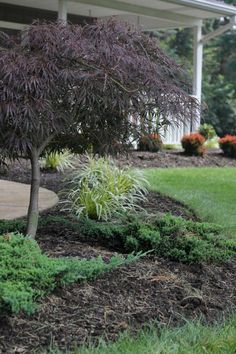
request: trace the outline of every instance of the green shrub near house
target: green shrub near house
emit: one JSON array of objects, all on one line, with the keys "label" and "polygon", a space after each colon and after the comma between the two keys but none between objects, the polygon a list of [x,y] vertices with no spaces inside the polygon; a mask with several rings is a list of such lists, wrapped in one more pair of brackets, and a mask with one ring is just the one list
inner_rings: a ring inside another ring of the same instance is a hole
[{"label": "green shrub near house", "polygon": [[216,132],[214,128],[211,124],[209,124],[203,123],[205,124],[201,124],[198,129],[198,133],[202,135],[205,139],[206,140],[210,140],[216,137]]}]

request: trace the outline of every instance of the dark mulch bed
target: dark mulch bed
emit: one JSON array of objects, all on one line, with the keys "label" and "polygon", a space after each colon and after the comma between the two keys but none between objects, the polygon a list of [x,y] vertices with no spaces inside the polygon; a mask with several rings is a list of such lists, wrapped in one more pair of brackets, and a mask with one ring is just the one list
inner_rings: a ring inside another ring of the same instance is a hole
[{"label": "dark mulch bed", "polygon": [[149,167],[158,167],[162,168],[177,167],[236,167],[236,159],[225,157],[221,151],[217,149],[213,150],[209,150],[207,154],[203,157],[191,156],[185,156],[182,150],[177,150],[169,151],[165,150],[157,153],[144,152],[134,151],[130,152],[128,156],[119,156],[118,161],[120,165],[128,165],[142,168]]},{"label": "dark mulch bed", "polygon": [[[158,323],[176,325],[182,323],[184,318],[193,319],[201,316],[208,322],[212,322],[236,307],[236,259],[220,265],[210,264],[186,265],[150,256],[144,258],[133,264],[125,266],[103,275],[97,280],[81,284],[77,283],[67,287],[58,289],[52,294],[42,300],[38,312],[32,316],[21,315],[10,317],[0,317],[0,353],[33,353],[37,350],[54,345],[64,349],[87,342],[91,339],[95,341],[101,334],[107,339],[115,340],[122,331],[127,329],[135,332],[152,321],[158,321]],[[96,240],[89,240],[76,232],[54,223],[40,229],[37,239],[43,250],[50,256],[77,256],[89,258],[99,255],[111,257],[115,252],[101,244]],[[180,203],[169,198],[151,192],[144,208],[152,212],[169,212],[175,215],[180,215],[186,218],[197,219],[193,212]],[[25,182],[29,182],[29,169],[16,163],[4,178]],[[43,174],[43,185],[56,191],[61,189],[62,174]],[[45,214],[58,215],[59,211],[58,207]]]},{"label": "dark mulch bed", "polygon": [[[33,353],[53,345],[62,349],[68,349],[91,340],[96,341],[101,334],[106,339],[115,340],[122,331],[129,330],[133,333],[147,325],[151,320],[163,325],[169,324],[175,326],[184,322],[183,318],[192,319],[201,317],[207,322],[212,322],[231,311],[236,305],[236,259],[220,265],[210,264],[195,264],[189,265],[173,262],[150,255],[130,265],[121,267],[109,273],[105,274],[96,280],[81,284],[77,283],[67,287],[58,289],[41,301],[38,312],[32,316],[21,315],[10,317],[0,317],[0,353]],[[98,240],[90,240],[58,223],[52,223],[45,227],[41,227],[38,233],[37,240],[44,251],[49,255],[54,257],[67,256],[77,256],[88,258],[96,256],[109,257],[116,253],[100,244]],[[167,211],[178,211],[187,218],[195,218],[194,214],[179,203],[163,197],[160,204],[154,202],[159,200],[157,195],[151,194],[147,205],[153,213],[155,204],[165,206]],[[58,215],[59,211],[55,208],[46,214]]]},{"label": "dark mulch bed", "polygon": [[186,219],[190,219],[195,221],[199,221],[200,220],[196,215],[194,211],[189,208],[189,207],[178,201],[173,199],[173,198],[166,196],[156,192],[149,192],[148,196],[147,197],[147,201],[141,206],[150,213],[156,213],[156,212],[168,214],[169,213],[175,216],[180,216]]},{"label": "dark mulch bed", "polygon": [[236,260],[220,265],[193,265],[189,266],[156,258],[146,258],[134,264],[120,268],[104,275],[95,281],[82,284],[76,284],[58,289],[51,295],[44,299],[39,310],[34,316],[28,317],[23,315],[15,317],[1,318],[0,323],[0,350],[7,353],[33,353],[36,349],[45,348],[52,344],[63,349],[72,347],[90,340],[95,340],[102,335],[107,339],[114,340],[123,331],[129,328],[133,333],[152,320],[162,324],[176,325],[183,322],[183,317],[192,319],[202,316],[210,323],[231,308],[236,305]]}]

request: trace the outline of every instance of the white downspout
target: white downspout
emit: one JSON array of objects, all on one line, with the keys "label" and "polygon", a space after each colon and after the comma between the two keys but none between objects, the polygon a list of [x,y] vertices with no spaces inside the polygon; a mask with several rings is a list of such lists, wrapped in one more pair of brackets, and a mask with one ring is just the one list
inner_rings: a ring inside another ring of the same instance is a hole
[{"label": "white downspout", "polygon": [[[198,100],[200,104],[201,102],[202,90],[202,79],[203,57],[203,52],[202,31],[202,22],[197,26],[194,27],[194,43],[193,64],[193,96],[195,96]],[[197,119],[196,117],[192,122],[191,131],[196,131],[200,125],[200,121],[201,117],[199,112]]]},{"label": "white downspout", "polygon": [[65,22],[66,24],[67,20],[67,0],[58,0],[58,20],[61,21]]}]

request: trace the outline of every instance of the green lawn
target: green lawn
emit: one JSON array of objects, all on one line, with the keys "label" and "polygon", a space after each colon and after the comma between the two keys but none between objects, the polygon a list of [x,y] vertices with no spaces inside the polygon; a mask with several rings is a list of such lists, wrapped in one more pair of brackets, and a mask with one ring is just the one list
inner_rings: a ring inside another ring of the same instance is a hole
[{"label": "green lawn", "polygon": [[165,194],[173,197],[185,203],[194,209],[197,214],[204,220],[206,221],[218,223],[224,226],[226,231],[236,237],[236,168],[172,168],[170,169],[148,169],[145,171],[151,186],[151,190],[159,191]]}]

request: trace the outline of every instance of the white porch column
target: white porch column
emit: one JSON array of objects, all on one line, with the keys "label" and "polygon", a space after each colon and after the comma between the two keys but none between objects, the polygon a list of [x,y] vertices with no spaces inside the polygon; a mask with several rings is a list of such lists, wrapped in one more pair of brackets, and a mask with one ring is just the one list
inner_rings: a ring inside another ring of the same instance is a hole
[{"label": "white porch column", "polygon": [[[201,104],[202,88],[202,77],[203,57],[203,53],[202,32],[202,21],[201,21],[198,26],[194,26],[194,44],[193,65],[194,68],[193,73],[193,94],[199,101]],[[193,120],[191,130],[195,132],[198,128],[200,124],[200,113],[198,117],[194,122]]]},{"label": "white porch column", "polygon": [[58,20],[62,21],[66,23],[67,21],[67,0],[58,0]]}]

